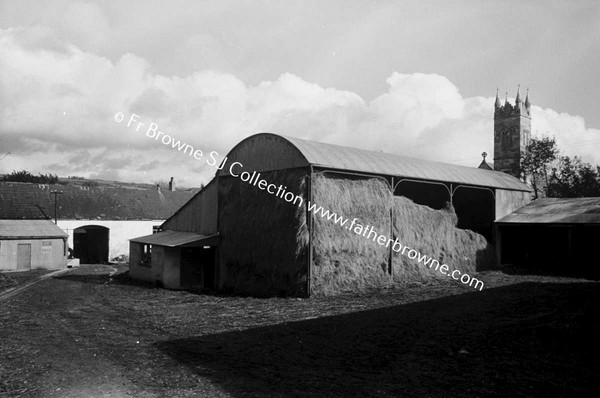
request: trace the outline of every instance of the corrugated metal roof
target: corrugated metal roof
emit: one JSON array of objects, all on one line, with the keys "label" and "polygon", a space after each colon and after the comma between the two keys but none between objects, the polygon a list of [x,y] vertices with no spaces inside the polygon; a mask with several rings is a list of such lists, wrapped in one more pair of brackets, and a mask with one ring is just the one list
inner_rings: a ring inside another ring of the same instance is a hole
[{"label": "corrugated metal roof", "polygon": [[546,198],[536,200],[499,219],[496,223],[501,224],[596,224],[600,225],[600,198],[594,197],[592,198]]},{"label": "corrugated metal roof", "polygon": [[249,137],[237,146],[242,146],[244,141],[260,136],[271,136],[286,140],[299,150],[309,164],[321,167],[376,174],[437,181],[522,191],[532,191],[529,187],[518,179],[506,173],[419,159],[415,158],[336,145],[268,133],[262,133]]},{"label": "corrugated metal roof", "polygon": [[177,247],[186,245],[190,246],[194,244],[212,245],[216,244],[219,234],[207,235],[201,235],[193,233],[167,230],[157,233],[132,239],[129,240],[132,242],[171,247]]},{"label": "corrugated metal roof", "polygon": [[62,238],[68,236],[63,230],[56,226],[53,222],[46,220],[0,220],[0,239],[34,238]]}]

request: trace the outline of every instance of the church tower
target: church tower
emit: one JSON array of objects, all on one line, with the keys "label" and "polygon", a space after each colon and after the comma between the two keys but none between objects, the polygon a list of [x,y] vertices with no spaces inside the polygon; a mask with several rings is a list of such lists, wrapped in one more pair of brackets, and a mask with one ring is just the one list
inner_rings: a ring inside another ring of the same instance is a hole
[{"label": "church tower", "polygon": [[520,97],[520,93],[518,88],[514,106],[509,103],[507,97],[502,105],[497,92],[495,104],[494,121],[494,170],[504,172],[521,179],[520,162],[521,156],[525,151],[526,147],[529,142],[531,134],[531,116],[530,109],[531,105],[529,100],[528,91],[524,103]]}]

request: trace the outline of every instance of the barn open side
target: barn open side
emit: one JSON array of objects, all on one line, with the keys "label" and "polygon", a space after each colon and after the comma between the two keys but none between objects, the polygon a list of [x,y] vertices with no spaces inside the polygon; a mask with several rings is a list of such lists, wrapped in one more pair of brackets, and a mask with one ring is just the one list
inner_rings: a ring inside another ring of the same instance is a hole
[{"label": "barn open side", "polygon": [[550,273],[564,275],[600,278],[600,268],[598,268],[598,255],[597,246],[600,241],[600,198],[546,198],[537,200],[496,221],[497,237],[497,251],[498,263],[504,266],[513,266],[523,271]]}]

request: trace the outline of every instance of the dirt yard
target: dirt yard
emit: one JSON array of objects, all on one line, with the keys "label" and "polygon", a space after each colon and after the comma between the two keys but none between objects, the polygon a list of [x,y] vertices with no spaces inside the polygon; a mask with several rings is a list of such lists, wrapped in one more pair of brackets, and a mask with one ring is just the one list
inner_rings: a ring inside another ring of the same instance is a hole
[{"label": "dirt yard", "polygon": [[60,276],[47,279],[13,297],[0,301],[0,397],[277,397],[300,396],[337,397],[349,396],[404,397],[505,397],[552,397],[595,396],[600,390],[600,283],[562,278],[515,276],[494,272],[479,274],[487,287],[481,292],[447,281],[359,295],[304,299],[263,299],[201,295],[128,284],[123,276],[110,277],[112,266],[85,266]]}]

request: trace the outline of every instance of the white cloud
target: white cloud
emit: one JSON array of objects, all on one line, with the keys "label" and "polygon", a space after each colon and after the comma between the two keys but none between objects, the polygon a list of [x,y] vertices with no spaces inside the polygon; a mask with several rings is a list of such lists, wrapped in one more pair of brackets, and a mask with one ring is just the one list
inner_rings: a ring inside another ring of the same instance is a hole
[{"label": "white cloud", "polygon": [[87,2],[77,2],[69,5],[64,9],[58,28],[62,31],[64,36],[73,38],[75,44],[80,47],[92,50],[104,49],[110,42],[111,33],[111,28],[107,18],[104,12],[98,5]]},{"label": "white cloud", "polygon": [[[135,54],[126,54],[114,62],[74,46],[51,41],[33,28],[0,30],[0,152],[12,151],[11,155],[0,162],[0,173],[23,168],[35,172],[48,172],[152,182],[176,175],[181,184],[196,185],[214,175],[214,169],[146,137],[142,133],[114,122],[113,117],[118,110],[129,116],[134,111],[146,125],[154,121],[162,130],[207,152],[214,150],[223,155],[237,142],[254,133],[268,131],[327,142],[436,160],[476,166],[483,151],[493,154],[493,98],[462,97],[457,87],[443,75],[417,73],[409,74],[393,73],[387,80],[388,90],[369,102],[352,92],[320,87],[288,72],[276,79],[249,86],[236,76],[216,70],[201,70],[184,77],[155,75],[148,62]],[[585,155],[585,160],[600,164],[599,142],[584,147],[580,143],[600,138],[600,130],[586,128],[583,118],[533,106],[533,131],[555,135],[564,153]]]},{"label": "white cloud", "polygon": [[570,115],[566,113],[559,113],[551,109],[545,109],[538,107],[533,107],[532,111],[532,130],[534,134],[555,137],[559,148],[564,155],[576,155],[581,157],[585,161],[595,164],[600,165],[600,129],[586,128],[585,121],[583,117]]}]

